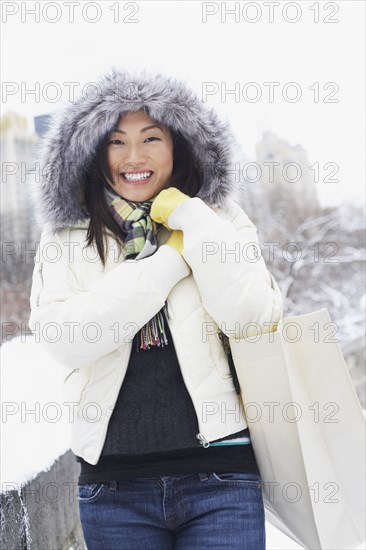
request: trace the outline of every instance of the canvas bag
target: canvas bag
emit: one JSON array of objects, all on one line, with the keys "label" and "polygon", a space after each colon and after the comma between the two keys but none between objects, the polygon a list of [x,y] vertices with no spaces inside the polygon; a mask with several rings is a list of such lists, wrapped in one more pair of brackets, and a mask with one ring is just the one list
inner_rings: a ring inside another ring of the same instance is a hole
[{"label": "canvas bag", "polygon": [[335,322],[332,324],[327,308],[300,316],[283,318],[275,331],[245,339],[230,339],[231,352],[240,384],[244,411],[263,484],[263,493],[266,515],[269,522],[305,548],[335,550],[356,548],[363,543],[365,530],[365,434],[364,415],[354,388],[337,339]]}]

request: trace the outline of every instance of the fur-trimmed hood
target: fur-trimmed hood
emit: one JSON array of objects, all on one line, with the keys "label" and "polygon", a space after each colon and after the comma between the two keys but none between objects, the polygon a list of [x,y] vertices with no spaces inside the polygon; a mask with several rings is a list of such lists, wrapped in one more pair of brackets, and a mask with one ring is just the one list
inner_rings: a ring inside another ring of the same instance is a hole
[{"label": "fur-trimmed hood", "polygon": [[136,75],[114,68],[98,82],[93,95],[89,93],[52,115],[47,133],[40,140],[40,160],[42,175],[40,182],[35,184],[31,196],[36,222],[40,227],[55,231],[62,228],[75,225],[89,217],[82,204],[82,177],[93,158],[100,143],[113,129],[124,112],[141,110],[146,107],[150,117],[180,134],[190,142],[196,160],[206,175],[197,196],[210,205],[224,206],[226,198],[233,197],[238,190],[234,175],[233,164],[234,149],[239,147],[226,121],[221,121],[212,108],[208,107],[181,81],[158,74],[152,74],[142,71]]}]

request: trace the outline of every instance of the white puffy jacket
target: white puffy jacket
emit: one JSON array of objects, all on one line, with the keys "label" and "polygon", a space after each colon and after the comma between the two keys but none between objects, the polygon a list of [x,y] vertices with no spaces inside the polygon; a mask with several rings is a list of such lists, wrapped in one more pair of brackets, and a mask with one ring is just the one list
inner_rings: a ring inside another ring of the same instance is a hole
[{"label": "white puffy jacket", "polygon": [[43,231],[36,256],[31,295],[31,313],[29,325],[50,354],[69,370],[64,382],[64,398],[71,413],[71,448],[74,453],[93,465],[97,463],[104,444],[109,420],[128,366],[133,336],[168,300],[169,326],[184,380],[196,411],[199,428],[198,438],[206,447],[209,442],[239,431],[247,427],[240,399],[235,391],[226,355],[217,334],[218,327],[231,338],[249,337],[260,328],[269,331],[269,324],[278,322],[282,314],[282,302],[279,288],[267,269],[261,256],[255,227],[240,207],[230,198],[225,207],[209,206],[195,196],[177,208],[169,217],[169,226],[184,231],[183,257],[173,248],[164,244],[170,234],[163,226],[158,234],[159,249],[151,256],[141,260],[124,260],[123,252],[119,257],[115,240],[108,237],[108,259],[104,269],[94,246],[84,247],[88,220],[54,233]]}]

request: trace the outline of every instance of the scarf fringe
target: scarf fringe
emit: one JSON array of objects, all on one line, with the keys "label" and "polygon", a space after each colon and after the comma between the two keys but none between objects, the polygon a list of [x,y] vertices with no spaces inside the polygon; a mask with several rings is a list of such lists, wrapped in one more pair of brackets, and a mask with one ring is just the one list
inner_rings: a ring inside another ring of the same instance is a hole
[{"label": "scarf fringe", "polygon": [[167,334],[166,336],[164,317],[162,312],[167,310],[165,305],[145,326],[140,329],[140,349],[148,350],[152,346],[164,347],[164,346],[168,345]]}]

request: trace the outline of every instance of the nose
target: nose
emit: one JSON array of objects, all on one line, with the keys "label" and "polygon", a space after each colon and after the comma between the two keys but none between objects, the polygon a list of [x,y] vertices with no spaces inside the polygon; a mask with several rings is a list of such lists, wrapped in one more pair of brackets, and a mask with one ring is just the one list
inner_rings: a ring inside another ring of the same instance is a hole
[{"label": "nose", "polygon": [[130,168],[137,169],[146,164],[147,156],[140,144],[131,144],[125,149],[122,161],[125,169]]}]

